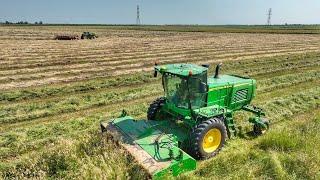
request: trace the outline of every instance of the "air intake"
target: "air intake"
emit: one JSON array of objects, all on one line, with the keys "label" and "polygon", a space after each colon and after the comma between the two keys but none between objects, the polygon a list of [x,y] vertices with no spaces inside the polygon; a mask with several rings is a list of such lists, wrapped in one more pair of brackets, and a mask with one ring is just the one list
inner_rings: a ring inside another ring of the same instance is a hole
[{"label": "air intake", "polygon": [[241,89],[243,90],[238,90],[235,95],[233,99],[233,102],[237,102],[242,101],[247,99],[248,93],[248,89]]}]

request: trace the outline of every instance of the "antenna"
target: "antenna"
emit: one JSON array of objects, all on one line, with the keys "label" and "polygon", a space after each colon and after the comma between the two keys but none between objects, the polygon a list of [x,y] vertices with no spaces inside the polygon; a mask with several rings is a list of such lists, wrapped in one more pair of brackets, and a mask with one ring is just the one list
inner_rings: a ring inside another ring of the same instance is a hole
[{"label": "antenna", "polygon": [[271,23],[272,9],[273,8],[269,8],[268,12],[267,16],[268,14],[267,25],[269,25],[270,27]]},{"label": "antenna", "polygon": [[138,4],[137,6],[137,12],[136,23],[137,25],[141,25],[140,14],[140,9]]}]

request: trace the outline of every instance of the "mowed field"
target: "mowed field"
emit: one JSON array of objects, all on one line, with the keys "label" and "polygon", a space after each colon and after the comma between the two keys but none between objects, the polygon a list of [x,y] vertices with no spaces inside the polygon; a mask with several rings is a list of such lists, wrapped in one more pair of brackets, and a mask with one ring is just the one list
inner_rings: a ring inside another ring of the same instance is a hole
[{"label": "mowed field", "polygon": [[[152,71],[155,60],[161,64],[172,63],[211,63],[210,73],[214,72],[214,64],[223,63],[222,73],[238,74],[255,78],[258,84],[257,96],[253,103],[264,108],[272,124],[271,129],[265,136],[254,138],[250,136],[251,126],[247,121],[248,114],[237,112],[237,124],[240,132],[240,136],[230,140],[223,151],[215,158],[198,162],[198,170],[179,176],[180,179],[212,178],[241,179],[320,179],[320,169],[320,38],[319,34],[252,33],[179,32],[172,30],[138,30],[123,27],[119,28],[99,26],[0,26],[0,173],[3,179],[24,178],[128,179],[142,179],[146,177],[144,170],[139,167],[125,151],[105,138],[100,132],[99,122],[119,115],[123,108],[136,118],[145,118],[149,103],[156,98],[163,95],[160,78],[152,78]],[[80,34],[84,31],[91,31],[97,33],[99,38],[95,40],[64,41],[52,40],[55,34]]]}]

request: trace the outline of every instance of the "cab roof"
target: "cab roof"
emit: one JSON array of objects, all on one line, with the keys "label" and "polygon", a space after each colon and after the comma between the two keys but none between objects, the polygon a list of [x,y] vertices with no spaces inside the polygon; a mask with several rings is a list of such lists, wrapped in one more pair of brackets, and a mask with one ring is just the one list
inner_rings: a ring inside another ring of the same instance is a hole
[{"label": "cab roof", "polygon": [[189,64],[184,63],[180,64],[175,64],[161,65],[155,66],[155,70],[156,70],[163,74],[164,73],[168,73],[183,76],[189,76],[189,72],[191,71],[193,76],[194,75],[197,75],[202,73],[208,70],[206,67],[201,66],[193,64]]}]

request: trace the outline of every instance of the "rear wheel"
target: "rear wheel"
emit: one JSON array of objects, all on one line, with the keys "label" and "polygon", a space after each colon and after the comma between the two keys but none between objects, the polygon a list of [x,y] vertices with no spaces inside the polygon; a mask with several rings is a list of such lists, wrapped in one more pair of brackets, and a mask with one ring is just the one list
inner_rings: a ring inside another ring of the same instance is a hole
[{"label": "rear wheel", "polygon": [[160,120],[161,118],[161,113],[160,111],[162,107],[165,103],[165,98],[163,97],[161,97],[157,99],[151,103],[148,109],[147,115],[147,119],[150,120]]},{"label": "rear wheel", "polygon": [[191,133],[190,140],[190,152],[193,156],[194,158],[199,159],[207,159],[214,156],[219,153],[219,152],[223,147],[225,143],[227,136],[227,132],[226,128],[222,119],[217,118],[213,118],[205,121],[194,127]]}]

